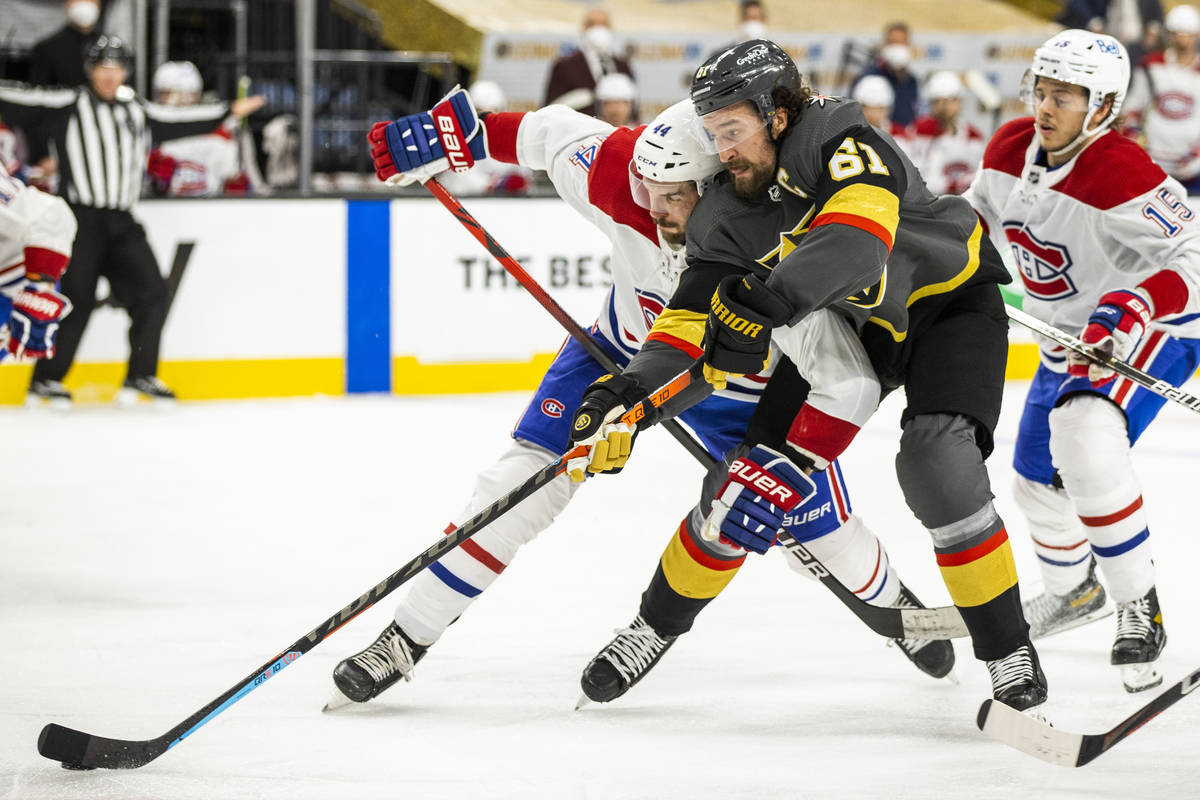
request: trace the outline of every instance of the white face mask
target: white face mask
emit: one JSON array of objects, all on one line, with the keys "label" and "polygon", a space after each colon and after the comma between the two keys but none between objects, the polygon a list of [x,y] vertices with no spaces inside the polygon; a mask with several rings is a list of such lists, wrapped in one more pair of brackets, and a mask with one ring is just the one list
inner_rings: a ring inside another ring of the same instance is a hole
[{"label": "white face mask", "polygon": [[768,29],[766,24],[759,20],[747,20],[741,24],[739,31],[740,33],[741,41],[747,41],[767,38],[767,33]]},{"label": "white face mask", "polygon": [[97,23],[100,13],[99,3],[94,2],[81,1],[71,3],[66,10],[68,20],[75,26],[82,29],[90,29]]},{"label": "white face mask", "polygon": [[909,46],[904,44],[897,43],[887,45],[881,48],[880,52],[880,56],[892,69],[896,70],[905,69],[911,63],[912,57],[912,52]]},{"label": "white face mask", "polygon": [[586,29],[582,35],[582,39],[585,46],[597,53],[604,54],[608,54],[613,51],[614,39],[611,29],[606,26],[600,25],[596,25]]}]

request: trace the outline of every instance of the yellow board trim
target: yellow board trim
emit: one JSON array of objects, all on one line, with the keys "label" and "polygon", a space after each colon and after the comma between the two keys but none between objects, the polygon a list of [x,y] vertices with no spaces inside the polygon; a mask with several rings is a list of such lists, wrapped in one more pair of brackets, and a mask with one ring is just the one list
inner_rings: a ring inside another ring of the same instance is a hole
[{"label": "yellow board trim", "polygon": [[983,605],[994,599],[1017,583],[1017,574],[1010,544],[1007,540],[983,557],[969,563],[955,566],[939,566],[940,571],[953,603],[960,607],[975,607]]},{"label": "yellow board trim", "polygon": [[[487,362],[423,364],[417,358],[410,356],[394,357],[392,361],[393,381],[393,393],[403,395],[421,395],[521,391],[535,388],[557,354],[538,354],[525,362]],[[567,409],[565,413],[570,413],[575,409]]]},{"label": "yellow board trim", "polygon": [[[982,226],[977,222],[967,244],[968,260],[962,271],[946,281],[924,286],[911,293],[904,307],[909,307],[919,300],[932,295],[950,292],[967,281],[977,271],[979,264],[979,251],[982,234]],[[886,320],[872,316],[867,320],[887,330],[896,342],[903,341],[907,335],[907,331],[899,332]]]},{"label": "yellow board trim", "polygon": [[715,570],[700,564],[694,560],[683,545],[678,531],[671,539],[661,558],[661,564],[664,576],[672,589],[682,596],[695,599],[707,599],[715,597],[727,586],[740,567],[724,570]]}]

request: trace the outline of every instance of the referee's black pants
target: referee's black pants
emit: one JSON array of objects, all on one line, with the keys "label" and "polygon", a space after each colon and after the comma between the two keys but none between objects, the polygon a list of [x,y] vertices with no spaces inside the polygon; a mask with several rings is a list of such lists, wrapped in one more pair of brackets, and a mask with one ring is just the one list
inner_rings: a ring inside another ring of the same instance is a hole
[{"label": "referee's black pants", "polygon": [[54,359],[38,360],[32,379],[61,381],[69,371],[95,303],[98,277],[103,276],[109,281],[114,299],[129,312],[131,320],[129,335],[130,353],[127,375],[129,380],[156,375],[161,335],[168,308],[168,289],[142,227],[128,211],[71,204],[78,226],[70,264],[60,283],[60,291],[72,301],[74,309],[62,322],[58,332]]}]

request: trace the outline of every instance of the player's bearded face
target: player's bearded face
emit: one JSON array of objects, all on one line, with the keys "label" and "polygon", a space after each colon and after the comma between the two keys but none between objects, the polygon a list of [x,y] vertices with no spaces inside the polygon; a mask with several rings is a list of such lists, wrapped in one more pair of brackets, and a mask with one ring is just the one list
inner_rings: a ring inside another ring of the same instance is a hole
[{"label": "player's bearded face", "polygon": [[685,240],[686,223],[699,199],[699,194],[694,183],[690,181],[667,183],[644,179],[644,184],[649,196],[651,218],[657,226],[664,241],[674,245],[683,245]]},{"label": "player's bearded face", "polygon": [[750,102],[742,102],[703,116],[703,125],[715,144],[720,159],[732,177],[736,194],[744,199],[750,199],[762,193],[773,180],[776,166],[776,147],[769,134],[767,126]]}]

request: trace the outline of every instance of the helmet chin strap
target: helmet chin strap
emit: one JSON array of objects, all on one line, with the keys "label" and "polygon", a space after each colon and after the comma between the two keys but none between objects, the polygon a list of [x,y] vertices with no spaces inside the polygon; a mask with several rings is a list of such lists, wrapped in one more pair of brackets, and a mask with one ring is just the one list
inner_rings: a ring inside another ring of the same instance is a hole
[{"label": "helmet chin strap", "polygon": [[1079,134],[1069,143],[1063,147],[1053,151],[1047,151],[1048,155],[1059,157],[1064,155],[1081,144],[1107,130],[1115,119],[1115,115],[1110,111],[1105,120],[1093,130],[1089,130],[1085,119],[1085,123]]}]

